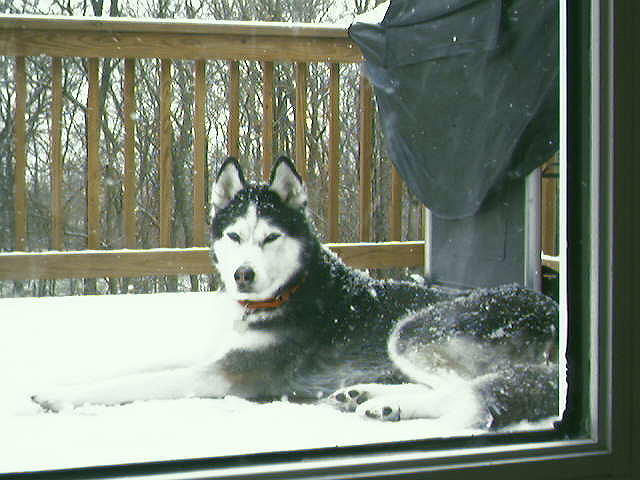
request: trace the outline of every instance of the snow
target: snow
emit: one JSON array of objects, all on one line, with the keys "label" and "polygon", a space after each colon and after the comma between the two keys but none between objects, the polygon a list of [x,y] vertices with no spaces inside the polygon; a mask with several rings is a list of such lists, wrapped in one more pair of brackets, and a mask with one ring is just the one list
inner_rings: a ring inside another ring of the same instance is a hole
[{"label": "snow", "polygon": [[239,308],[217,293],[176,293],[170,294],[40,298],[36,299],[0,299],[0,379],[3,385],[0,400],[0,473],[218,456],[330,447],[405,440],[475,432],[451,432],[436,420],[414,420],[395,423],[384,423],[337,411],[326,405],[295,404],[284,401],[258,404],[237,398],[209,399],[192,398],[172,401],[147,401],[112,407],[89,405],[58,413],[45,413],[29,399],[30,395],[56,385],[71,384],[164,367],[187,365],[198,360],[227,332]]},{"label": "snow", "polygon": [[373,9],[367,12],[362,13],[355,18],[354,23],[357,22],[373,24],[381,24],[391,3],[387,1],[388,2],[384,2]]}]

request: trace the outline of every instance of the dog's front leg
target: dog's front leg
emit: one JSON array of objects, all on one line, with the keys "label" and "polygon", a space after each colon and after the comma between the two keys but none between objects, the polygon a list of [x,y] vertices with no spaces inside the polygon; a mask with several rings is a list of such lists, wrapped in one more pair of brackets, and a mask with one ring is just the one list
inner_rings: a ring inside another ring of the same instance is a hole
[{"label": "dog's front leg", "polygon": [[175,399],[191,397],[222,397],[229,391],[229,384],[224,378],[213,370],[208,368],[185,368],[134,374],[82,385],[62,387],[31,396],[31,399],[46,410],[57,411],[86,404],[119,405],[139,400],[148,400]]}]

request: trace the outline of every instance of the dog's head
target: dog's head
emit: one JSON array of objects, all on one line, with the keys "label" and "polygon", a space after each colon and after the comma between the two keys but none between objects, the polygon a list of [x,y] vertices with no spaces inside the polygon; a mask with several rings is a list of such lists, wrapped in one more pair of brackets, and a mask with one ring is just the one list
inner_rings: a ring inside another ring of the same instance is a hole
[{"label": "dog's head", "polygon": [[237,300],[261,301],[272,298],[298,280],[303,269],[305,247],[312,236],[307,219],[307,200],[306,189],[292,162],[287,157],[281,157],[274,163],[269,184],[255,184],[246,182],[240,164],[233,158],[228,158],[220,168],[212,192],[211,248],[213,261],[219,272],[226,291]]}]

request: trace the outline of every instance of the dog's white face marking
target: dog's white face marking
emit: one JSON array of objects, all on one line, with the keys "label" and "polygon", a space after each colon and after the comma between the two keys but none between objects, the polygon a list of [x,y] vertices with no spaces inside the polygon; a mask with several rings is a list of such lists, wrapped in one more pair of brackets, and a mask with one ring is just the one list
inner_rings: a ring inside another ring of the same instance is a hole
[{"label": "dog's white face marking", "polygon": [[[299,270],[302,247],[299,242],[265,219],[258,216],[256,205],[250,204],[245,215],[239,218],[225,229],[221,238],[214,242],[212,248],[218,260],[217,266],[227,293],[237,300],[264,300],[272,298],[285,283]],[[242,286],[238,280],[239,272],[251,272],[251,278]]]}]

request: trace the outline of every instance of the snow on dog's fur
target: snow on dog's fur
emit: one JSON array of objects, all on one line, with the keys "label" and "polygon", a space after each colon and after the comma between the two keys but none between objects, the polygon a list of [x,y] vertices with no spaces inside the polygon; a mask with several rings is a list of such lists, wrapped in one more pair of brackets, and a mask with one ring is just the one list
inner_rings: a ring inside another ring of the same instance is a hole
[{"label": "snow on dog's fur", "polygon": [[306,190],[291,161],[284,157],[276,160],[269,184],[247,183],[237,160],[229,159],[222,165],[212,191],[211,256],[224,286],[224,293],[243,309],[233,325],[232,341],[222,342],[209,360],[198,366],[122,377],[107,382],[37,394],[32,399],[50,411],[86,403],[118,404],[143,399],[169,399],[189,396],[220,397],[230,394],[252,399],[281,399],[323,402],[366,417],[388,420],[434,417],[462,427],[499,427],[524,420],[535,420],[558,415],[558,375],[555,352],[558,311],[556,303],[542,295],[514,285],[474,291],[460,296],[414,283],[376,280],[346,266],[319,242],[308,217]]}]

